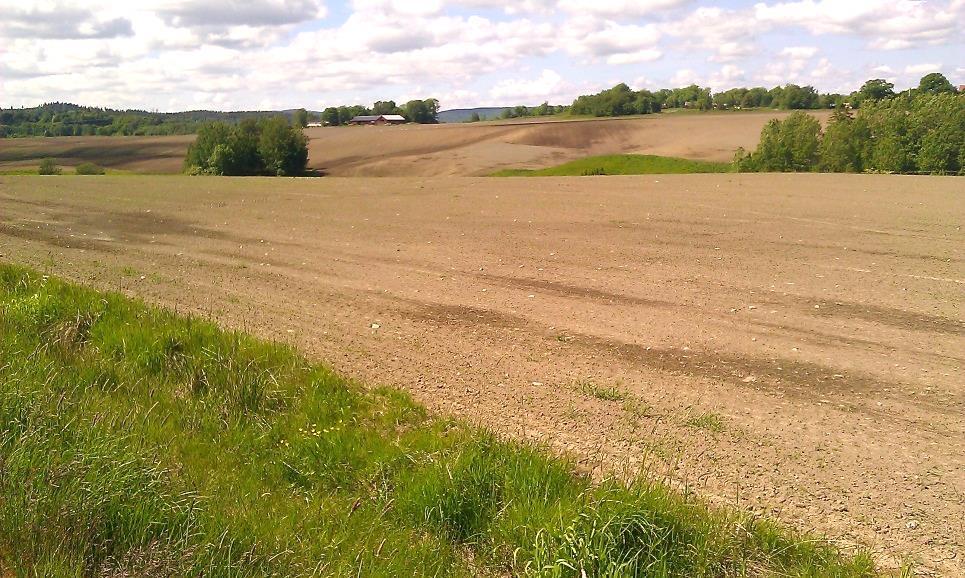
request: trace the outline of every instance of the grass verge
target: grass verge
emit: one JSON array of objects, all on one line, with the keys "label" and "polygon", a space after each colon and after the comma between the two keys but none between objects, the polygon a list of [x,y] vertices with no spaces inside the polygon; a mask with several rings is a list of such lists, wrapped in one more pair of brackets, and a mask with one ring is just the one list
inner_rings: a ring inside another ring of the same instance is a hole
[{"label": "grass verge", "polygon": [[508,169],[495,172],[490,176],[580,176],[658,174],[722,173],[733,172],[732,163],[724,163],[692,160],[679,158],[648,155],[629,155],[610,155],[590,157],[569,162],[553,167],[542,169]]},{"label": "grass verge", "polygon": [[99,293],[7,264],[0,269],[0,576],[485,576],[489,575],[578,576],[873,576],[875,571],[867,555],[846,556],[820,539],[791,533],[770,522],[708,505],[647,479],[595,482],[576,473],[572,463],[527,445],[508,442],[463,423],[431,416],[398,390],[362,388],[305,359],[287,346],[265,342],[109,293]]}]

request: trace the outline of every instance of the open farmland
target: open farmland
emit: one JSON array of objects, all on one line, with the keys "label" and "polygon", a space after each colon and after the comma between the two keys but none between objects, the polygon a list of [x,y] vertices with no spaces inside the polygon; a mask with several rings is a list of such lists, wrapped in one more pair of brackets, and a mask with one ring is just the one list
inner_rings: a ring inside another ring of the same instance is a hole
[{"label": "open farmland", "polygon": [[845,175],[726,174],[570,179],[401,178],[385,179],[267,179],[119,177],[0,177],[0,251],[3,259],[104,288],[118,289],[289,343],[368,383],[398,385],[435,410],[467,417],[515,437],[539,440],[580,457],[587,471],[645,468],[705,495],[872,548],[885,565],[915,559],[921,569],[954,576],[965,572],[960,552],[965,544],[965,386],[962,379],[965,204],[956,178]]},{"label": "open farmland", "polygon": [[[310,151],[309,168],[336,176],[454,176],[481,175],[505,168],[544,168],[592,155],[635,153],[729,162],[738,146],[753,150],[768,119],[785,117],[786,111],[757,112],[716,114],[670,113],[630,119],[526,121],[436,125],[409,125],[394,127],[336,127],[307,129]],[[192,136],[162,137],[75,137],[0,139],[0,172],[35,168],[42,158],[50,157],[68,168],[87,161],[112,169],[143,173],[177,173],[182,170],[183,160]],[[813,111],[819,118],[826,119],[827,111]]]},{"label": "open farmland", "polygon": [[41,159],[52,158],[60,165],[74,167],[85,162],[91,162],[111,169],[144,173],[181,173],[187,148],[194,139],[194,135],[179,136],[122,137],[118,136],[57,137],[43,138],[12,138],[0,139],[0,171],[35,170]]}]

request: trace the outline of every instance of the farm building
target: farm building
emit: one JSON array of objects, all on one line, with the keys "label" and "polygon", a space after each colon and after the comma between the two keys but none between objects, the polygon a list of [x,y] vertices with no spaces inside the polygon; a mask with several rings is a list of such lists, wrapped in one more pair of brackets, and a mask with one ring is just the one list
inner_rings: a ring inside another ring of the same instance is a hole
[{"label": "farm building", "polygon": [[374,125],[397,124],[403,124],[407,121],[402,115],[384,114],[382,115],[362,115],[354,117],[349,121],[349,124],[356,125]]}]

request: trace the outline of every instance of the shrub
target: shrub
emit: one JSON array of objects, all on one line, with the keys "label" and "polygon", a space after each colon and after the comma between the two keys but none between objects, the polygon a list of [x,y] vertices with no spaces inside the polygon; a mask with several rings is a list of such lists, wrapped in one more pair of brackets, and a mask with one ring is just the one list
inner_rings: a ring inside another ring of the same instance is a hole
[{"label": "shrub", "polygon": [[75,168],[75,173],[78,175],[104,175],[107,171],[102,167],[90,162],[86,162],[79,165]]},{"label": "shrub", "polygon": [[601,167],[597,167],[593,168],[587,168],[582,171],[582,176],[595,176],[606,175],[605,170]]},{"label": "shrub", "polygon": [[755,152],[748,154],[741,149],[736,153],[734,164],[739,171],[792,171],[861,172],[962,174],[965,155],[965,95],[946,92],[935,94],[923,92],[917,94],[907,93],[890,98],[864,101],[855,118],[843,111],[835,112],[822,134],[817,120],[802,113],[794,113],[785,120],[772,120],[762,130],[760,142]]},{"label": "shrub", "polygon": [[62,173],[62,169],[56,165],[53,159],[47,158],[41,160],[38,169],[38,175],[59,175]]},{"label": "shrub", "polygon": [[191,174],[200,174],[246,176],[253,175],[292,176],[304,173],[308,158],[307,139],[299,127],[290,125],[282,116],[261,120],[247,119],[234,127],[222,122],[208,123],[199,128],[197,139],[189,148],[185,161],[185,171]]}]

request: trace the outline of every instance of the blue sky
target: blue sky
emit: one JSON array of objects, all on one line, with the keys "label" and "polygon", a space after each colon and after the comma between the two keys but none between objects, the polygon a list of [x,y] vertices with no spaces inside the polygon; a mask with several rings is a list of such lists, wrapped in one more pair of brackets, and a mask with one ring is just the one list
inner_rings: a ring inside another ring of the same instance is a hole
[{"label": "blue sky", "polygon": [[520,0],[510,3],[493,0],[231,0],[224,2],[192,0],[95,0],[88,2],[0,0],[0,106],[30,106],[56,100],[91,105],[157,110],[322,108],[332,105],[436,97],[444,108],[569,102],[578,95],[626,82],[635,88],[662,88],[696,83],[719,90],[739,86],[808,83],[823,91],[849,92],[869,78],[886,78],[902,89],[915,84],[923,74],[940,70],[955,84],[965,84],[964,1],[770,0],[756,2],[689,0]]}]

